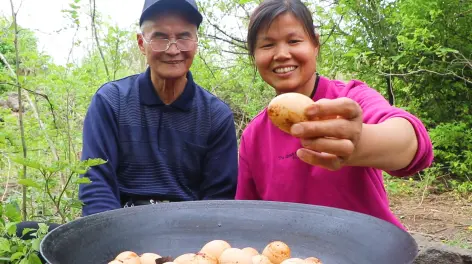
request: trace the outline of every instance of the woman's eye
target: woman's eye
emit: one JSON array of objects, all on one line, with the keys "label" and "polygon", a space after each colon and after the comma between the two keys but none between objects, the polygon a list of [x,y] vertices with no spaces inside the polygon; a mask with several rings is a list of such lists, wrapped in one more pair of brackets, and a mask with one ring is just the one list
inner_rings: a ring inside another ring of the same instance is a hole
[{"label": "woman's eye", "polygon": [[274,45],[272,44],[265,44],[260,47],[265,48],[271,47]]},{"label": "woman's eye", "polygon": [[290,40],[289,43],[294,44],[302,41],[300,40]]}]

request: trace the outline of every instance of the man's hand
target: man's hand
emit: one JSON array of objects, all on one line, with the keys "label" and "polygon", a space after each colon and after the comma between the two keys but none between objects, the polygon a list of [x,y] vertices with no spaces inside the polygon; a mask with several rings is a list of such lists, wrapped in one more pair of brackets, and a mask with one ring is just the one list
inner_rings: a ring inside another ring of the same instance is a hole
[{"label": "man's hand", "polygon": [[355,151],[362,132],[363,121],[362,110],[360,106],[354,101],[348,98],[340,98],[332,100],[324,99],[319,100],[305,109],[305,114],[309,117],[310,121],[298,123],[292,126],[291,131],[293,136],[300,138],[303,147],[297,151],[297,155],[300,159],[309,164],[319,166],[331,170],[338,170],[346,163]]}]

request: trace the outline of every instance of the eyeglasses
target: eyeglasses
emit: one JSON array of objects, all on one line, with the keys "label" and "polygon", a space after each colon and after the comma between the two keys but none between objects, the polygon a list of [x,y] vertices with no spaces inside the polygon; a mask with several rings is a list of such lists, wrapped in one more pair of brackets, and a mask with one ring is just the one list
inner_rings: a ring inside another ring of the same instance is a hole
[{"label": "eyeglasses", "polygon": [[179,39],[172,41],[168,39],[153,38],[148,42],[143,36],[143,40],[147,43],[151,45],[152,50],[158,52],[162,52],[167,51],[172,44],[176,44],[176,47],[181,51],[188,51],[194,49],[197,42],[197,41],[190,39]]}]

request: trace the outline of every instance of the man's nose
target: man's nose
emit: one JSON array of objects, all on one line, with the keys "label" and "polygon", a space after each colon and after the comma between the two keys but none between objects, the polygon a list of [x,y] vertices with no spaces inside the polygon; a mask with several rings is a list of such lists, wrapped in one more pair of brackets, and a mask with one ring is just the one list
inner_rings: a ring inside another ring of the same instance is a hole
[{"label": "man's nose", "polygon": [[177,44],[175,43],[171,43],[169,47],[166,52],[169,55],[176,55],[180,53],[180,51],[177,47]]}]

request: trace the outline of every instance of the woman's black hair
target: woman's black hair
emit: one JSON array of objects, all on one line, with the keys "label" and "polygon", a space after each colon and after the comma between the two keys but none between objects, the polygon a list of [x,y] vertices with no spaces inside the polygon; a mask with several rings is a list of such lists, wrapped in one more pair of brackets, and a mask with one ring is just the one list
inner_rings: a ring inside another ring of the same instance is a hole
[{"label": "woman's black hair", "polygon": [[319,46],[319,40],[316,35],[312,15],[310,11],[301,0],[265,0],[255,9],[250,18],[250,19],[247,37],[247,47],[251,58],[254,59],[255,48],[259,31],[263,29],[269,28],[274,19],[280,15],[286,13],[292,13],[303,25],[313,43],[317,46]]}]

